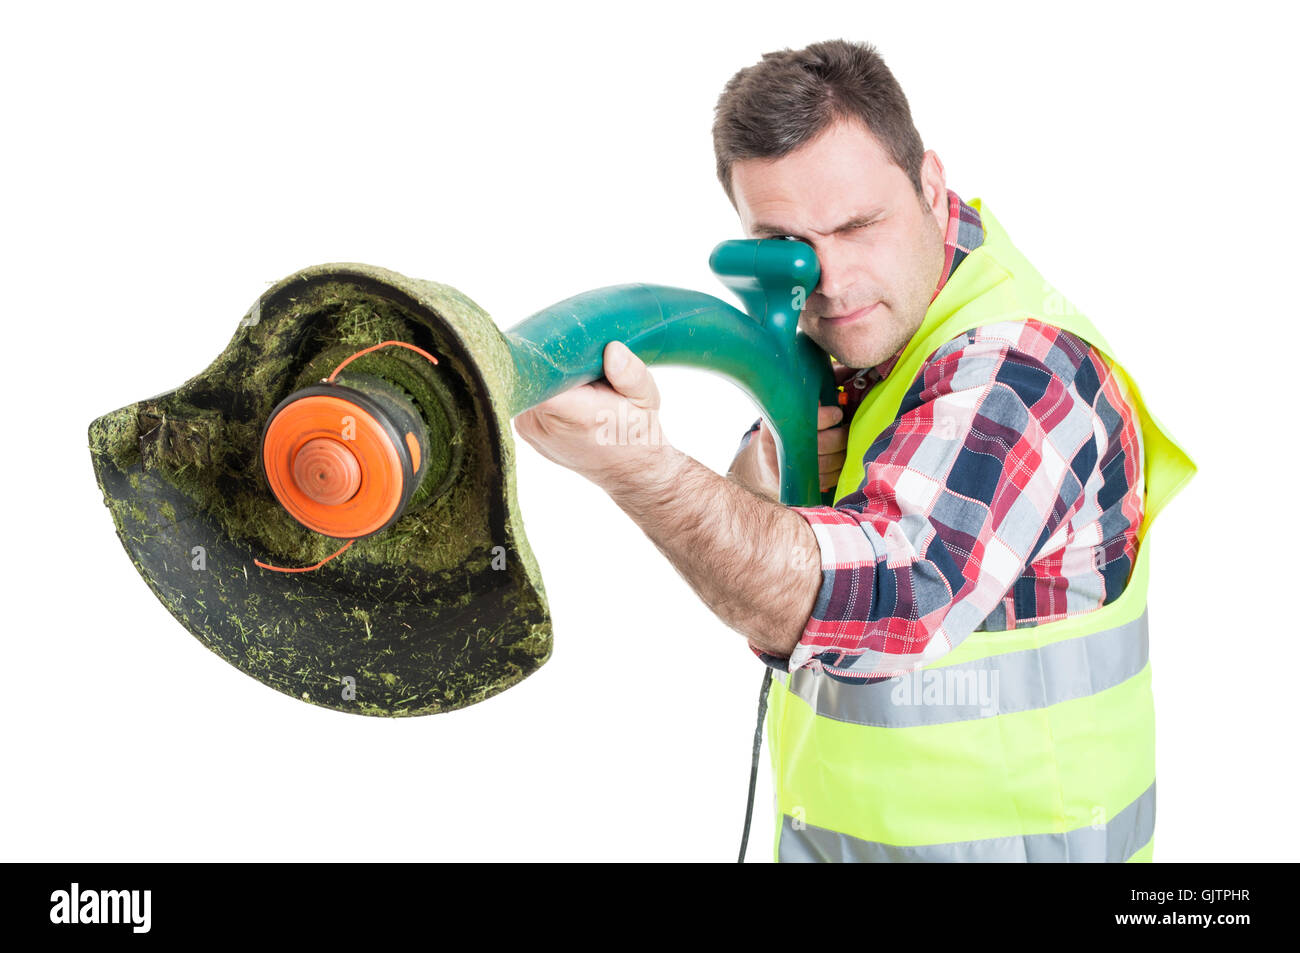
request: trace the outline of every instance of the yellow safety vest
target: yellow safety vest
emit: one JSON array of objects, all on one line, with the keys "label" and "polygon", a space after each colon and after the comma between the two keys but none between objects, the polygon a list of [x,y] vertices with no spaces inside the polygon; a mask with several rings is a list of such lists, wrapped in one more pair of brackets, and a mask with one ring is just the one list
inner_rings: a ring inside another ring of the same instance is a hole
[{"label": "yellow safety vest", "polygon": [[864,478],[864,453],[898,414],[901,401],[928,356],[952,338],[976,326],[1033,318],[1069,331],[1101,350],[1120,378],[1139,419],[1144,450],[1145,504],[1133,570],[1122,595],[1103,607],[1066,620],[1009,630],[972,632],[948,654],[914,672],[864,685],[834,679],[812,666],[773,675],[767,719],[777,804],[776,857],[777,861],[1149,861],[1152,856],[1155,808],[1154,716],[1147,633],[1148,529],[1158,513],[1195,473],[1195,464],[1148,411],[1137,387],[1093,324],[1075,309],[1018,253],[992,214],[975,198],[986,236],[953,272],[889,375],[868,393],[851,420],[847,456],[834,499],[858,490]]}]

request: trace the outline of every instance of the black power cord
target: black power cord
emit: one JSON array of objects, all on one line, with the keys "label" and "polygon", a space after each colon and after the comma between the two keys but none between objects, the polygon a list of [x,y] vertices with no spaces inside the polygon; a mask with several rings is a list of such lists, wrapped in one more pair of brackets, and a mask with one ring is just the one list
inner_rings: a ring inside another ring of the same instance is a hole
[{"label": "black power cord", "polygon": [[752,760],[744,825],[738,860],[742,864],[745,860],[748,839],[753,811],[753,807],[762,740],[764,721],[766,714],[772,669],[764,664],[764,671],[760,693],[757,720],[753,742]]}]

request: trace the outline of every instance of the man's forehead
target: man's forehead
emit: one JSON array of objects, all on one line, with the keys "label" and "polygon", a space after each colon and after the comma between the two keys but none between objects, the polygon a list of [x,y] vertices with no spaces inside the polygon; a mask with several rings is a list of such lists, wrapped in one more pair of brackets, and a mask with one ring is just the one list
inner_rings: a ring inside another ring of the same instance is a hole
[{"label": "man's forehead", "polygon": [[738,210],[743,228],[754,237],[829,235],[841,230],[866,224],[884,215],[890,209],[890,203],[882,198],[877,190],[860,186],[851,191],[828,188],[823,190],[812,189],[793,195],[776,190],[760,189],[742,199],[738,191]]},{"label": "man's forehead", "polygon": [[732,172],[733,190],[741,222],[751,234],[784,234],[799,230],[830,233],[853,221],[879,214],[889,205],[892,193],[906,177],[879,145],[876,139],[859,124],[839,123],[798,149],[778,159],[748,159],[735,162]]}]

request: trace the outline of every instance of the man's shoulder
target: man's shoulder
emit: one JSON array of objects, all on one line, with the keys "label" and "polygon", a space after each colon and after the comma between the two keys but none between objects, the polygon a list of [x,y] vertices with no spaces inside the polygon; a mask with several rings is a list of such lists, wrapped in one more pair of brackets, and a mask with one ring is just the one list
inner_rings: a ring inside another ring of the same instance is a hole
[{"label": "man's shoulder", "polygon": [[913,385],[913,390],[931,386],[939,379],[951,379],[951,386],[969,387],[977,384],[982,377],[990,382],[1039,377],[1045,386],[1049,379],[1054,379],[1090,404],[1107,372],[1107,363],[1101,351],[1073,332],[1034,317],[988,323],[962,332],[938,347],[926,360]]},{"label": "man's shoulder", "polygon": [[1042,364],[1054,373],[1067,379],[1073,376],[1085,362],[1105,360],[1101,352],[1075,333],[1034,317],[985,324],[963,331],[941,345],[926,359],[926,365],[957,356],[994,355],[1004,352]]}]

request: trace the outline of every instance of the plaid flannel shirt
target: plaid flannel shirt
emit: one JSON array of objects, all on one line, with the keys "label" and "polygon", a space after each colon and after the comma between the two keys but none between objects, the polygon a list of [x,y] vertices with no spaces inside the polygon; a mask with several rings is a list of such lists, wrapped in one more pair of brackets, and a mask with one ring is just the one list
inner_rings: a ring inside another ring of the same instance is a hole
[{"label": "plaid flannel shirt", "polygon": [[[930,354],[903,399],[897,416],[864,454],[864,482],[835,506],[789,507],[809,522],[819,545],[822,578],[814,607],[800,640],[788,660],[749,646],[766,664],[787,672],[810,664],[843,681],[856,682],[891,677],[933,662],[974,632],[1034,626],[1094,610],[1120,596],[1131,572],[1142,511],[1141,435],[1131,407],[1103,355],[1071,333],[1033,319],[980,326],[955,337]],[[945,266],[934,295],[984,235],[977,212],[950,191]],[[850,420],[862,397],[889,375],[902,350],[846,382],[845,419]]]}]

